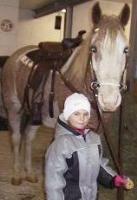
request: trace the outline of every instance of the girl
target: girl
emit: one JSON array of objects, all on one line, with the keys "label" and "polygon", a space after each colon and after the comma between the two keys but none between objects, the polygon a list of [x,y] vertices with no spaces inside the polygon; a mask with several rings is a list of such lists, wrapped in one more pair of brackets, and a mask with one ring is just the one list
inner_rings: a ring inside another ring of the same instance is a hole
[{"label": "girl", "polygon": [[66,98],[65,102],[64,107],[63,113],[59,116],[56,128],[55,135],[55,139],[48,149],[46,156],[46,166],[45,170],[46,174],[46,179],[45,183],[47,195],[47,200],[95,200],[97,195],[97,184],[100,183],[106,187],[111,188],[119,187],[123,187],[126,189],[131,189],[133,186],[133,182],[129,178],[125,178],[118,175],[111,168],[107,166],[108,160],[103,158],[102,157],[102,148],[100,139],[99,135],[86,128],[90,118],[91,109],[90,104],[87,98],[82,94],[75,93]]}]

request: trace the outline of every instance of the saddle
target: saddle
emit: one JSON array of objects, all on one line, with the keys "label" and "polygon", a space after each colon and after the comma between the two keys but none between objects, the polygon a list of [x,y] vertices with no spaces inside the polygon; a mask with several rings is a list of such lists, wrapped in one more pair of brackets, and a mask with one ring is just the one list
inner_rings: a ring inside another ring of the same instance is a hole
[{"label": "saddle", "polygon": [[63,46],[61,42],[42,42],[40,43],[39,44],[39,48],[41,52],[44,56],[44,59],[47,60],[56,60],[60,59],[63,60],[67,58],[68,58],[68,55],[69,57],[72,51],[71,49],[68,49],[70,48],[64,50]]},{"label": "saddle", "polygon": [[[72,49],[68,49],[64,50],[61,42],[42,42],[38,44],[39,48],[39,49],[26,55],[33,60],[34,65],[34,69],[33,66],[29,77],[29,85],[32,89],[36,91],[39,86],[41,82],[46,73],[46,77],[48,77],[50,70],[59,70],[62,66],[65,63],[72,53]],[[36,64],[38,66],[35,68]]]},{"label": "saddle", "polygon": [[87,33],[86,32],[85,30],[81,30],[80,32],[79,30],[77,37],[75,38],[67,38],[63,39],[62,44],[64,49],[73,48],[74,48],[80,45],[80,44],[83,40],[83,34]]},{"label": "saddle", "polygon": [[[25,89],[24,102],[27,102],[27,107],[29,107],[30,109],[33,114],[32,113],[33,119],[33,124],[37,124],[39,120],[35,119],[41,114],[39,114],[40,110],[39,105],[41,105],[43,94],[41,95],[41,99],[38,105],[36,102],[37,100],[35,97],[38,89],[41,84],[41,82],[44,86],[50,72],[52,69],[52,73],[51,90],[49,96],[49,112],[51,117],[53,117],[53,110],[54,90],[54,82],[57,69],[58,71],[68,59],[72,53],[74,48],[76,48],[82,41],[82,35],[86,32],[81,30],[76,38],[67,38],[65,39],[61,42],[40,42],[38,46],[39,48],[38,50],[34,50],[26,55],[34,62],[34,67],[32,67],[28,80],[28,82]],[[30,87],[33,91],[34,95],[33,95],[35,100],[33,101],[34,100],[31,101],[33,105],[30,107],[29,98],[29,93]],[[35,68],[36,64],[38,66]],[[36,112],[36,113],[33,112],[37,111]]]},{"label": "saddle", "polygon": [[55,59],[59,59],[59,58],[61,59],[65,58],[68,53],[68,52],[72,51],[73,48],[75,48],[80,45],[80,44],[83,40],[83,34],[87,33],[86,32],[85,30],[81,30],[80,32],[79,30],[77,37],[75,38],[65,38],[61,41],[63,42],[43,42],[39,43],[39,47],[41,51],[45,54],[46,52],[45,59],[50,59],[54,60]]},{"label": "saddle", "polygon": [[75,48],[80,45],[80,44],[83,40],[82,36],[87,32],[85,30],[81,30],[80,32],[79,30],[77,37],[75,38],[66,38],[61,41],[63,42],[40,42],[38,46],[40,48],[38,49],[28,53],[27,56],[28,57],[34,62],[34,67],[37,63],[37,68],[35,69],[32,68],[32,72],[30,74],[29,81],[29,85],[32,89],[36,91],[44,75],[45,74],[49,75],[50,70],[59,70],[68,59],[72,53],[74,49]]}]

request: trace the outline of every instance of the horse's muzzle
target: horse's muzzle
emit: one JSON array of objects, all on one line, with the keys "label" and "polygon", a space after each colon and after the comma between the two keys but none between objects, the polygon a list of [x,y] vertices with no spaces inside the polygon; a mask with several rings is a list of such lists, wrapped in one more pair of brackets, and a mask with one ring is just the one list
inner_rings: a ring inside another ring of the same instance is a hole
[{"label": "horse's muzzle", "polygon": [[121,94],[119,93],[114,94],[116,95],[112,95],[108,94],[110,95],[105,95],[98,93],[98,102],[101,109],[106,112],[114,112],[119,106],[121,102]]}]

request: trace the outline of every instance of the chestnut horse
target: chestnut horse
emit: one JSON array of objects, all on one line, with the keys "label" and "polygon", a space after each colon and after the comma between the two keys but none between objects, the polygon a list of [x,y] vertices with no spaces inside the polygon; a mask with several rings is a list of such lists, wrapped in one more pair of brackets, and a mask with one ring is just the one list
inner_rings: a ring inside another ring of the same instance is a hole
[{"label": "chestnut horse", "polygon": [[[124,84],[124,78],[126,62],[126,55],[128,47],[127,41],[124,32],[124,28],[128,21],[130,9],[126,3],[118,16],[109,16],[103,15],[99,3],[96,3],[92,9],[92,16],[93,28],[87,35],[86,39],[84,39],[80,45],[72,50],[72,54],[59,71],[57,70],[55,74],[56,76],[54,82],[54,100],[53,104],[54,108],[54,118],[51,120],[53,124],[62,108],[65,97],[72,92],[68,85],[70,85],[78,91],[87,95],[92,100],[92,93],[90,88],[96,88],[98,96],[98,103],[101,109],[104,111],[114,112],[119,106],[121,102],[121,95],[120,91]],[[25,153],[24,166],[26,174],[26,180],[32,182],[36,182],[37,178],[32,168],[32,157],[31,152],[32,142],[40,125],[33,125],[31,120],[28,121],[31,122],[27,124],[23,135],[21,133],[21,128],[22,116],[26,109],[24,105],[24,98],[26,86],[29,78],[33,67],[34,73],[39,63],[34,66],[34,61],[32,61],[30,57],[27,57],[27,53],[38,49],[38,46],[27,46],[18,50],[9,58],[4,66],[2,74],[2,88],[4,104],[6,109],[11,132],[14,160],[14,172],[12,180],[12,184],[20,184],[22,180],[20,168],[21,167],[19,149],[21,144],[22,138],[25,139]],[[49,125],[50,120],[49,115],[49,103],[48,105],[51,82],[53,75],[53,70],[50,70],[46,77],[40,83],[35,95],[39,97],[35,100],[42,104],[41,115],[43,124]],[[32,109],[31,101],[34,96],[31,86],[29,89],[29,104]],[[45,67],[49,64],[40,60]],[[39,94],[38,93],[42,94],[42,98]]]}]

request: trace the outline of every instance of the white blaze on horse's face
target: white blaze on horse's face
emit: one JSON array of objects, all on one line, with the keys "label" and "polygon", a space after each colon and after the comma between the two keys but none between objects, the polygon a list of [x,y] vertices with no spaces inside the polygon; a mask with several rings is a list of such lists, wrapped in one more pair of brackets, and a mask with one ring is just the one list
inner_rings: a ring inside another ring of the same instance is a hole
[{"label": "white blaze on horse's face", "polygon": [[112,35],[113,33],[108,30],[107,29],[105,34],[101,36],[100,34],[101,34],[99,29],[95,31],[92,41],[91,48],[95,48],[93,52],[92,53],[92,65],[98,84],[99,82],[98,93],[98,101],[100,106],[103,111],[115,111],[118,106],[120,105],[121,101],[120,85],[123,74],[125,69],[126,61],[126,55],[125,50],[127,47],[127,41],[124,35],[122,28],[116,31],[115,33],[114,40]]}]

